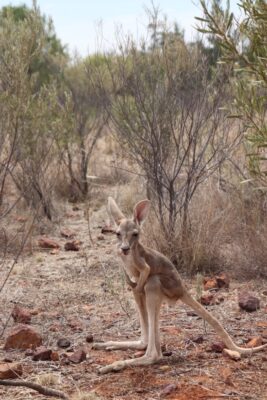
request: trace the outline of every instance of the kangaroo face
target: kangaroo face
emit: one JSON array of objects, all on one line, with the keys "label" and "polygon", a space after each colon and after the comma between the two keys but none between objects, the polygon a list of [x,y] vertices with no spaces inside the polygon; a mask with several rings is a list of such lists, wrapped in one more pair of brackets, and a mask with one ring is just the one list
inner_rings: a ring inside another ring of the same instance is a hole
[{"label": "kangaroo face", "polygon": [[119,225],[116,231],[117,238],[118,240],[118,247],[124,255],[128,255],[131,251],[133,247],[138,241],[140,232],[140,228],[139,227],[134,221],[127,219],[123,219]]}]

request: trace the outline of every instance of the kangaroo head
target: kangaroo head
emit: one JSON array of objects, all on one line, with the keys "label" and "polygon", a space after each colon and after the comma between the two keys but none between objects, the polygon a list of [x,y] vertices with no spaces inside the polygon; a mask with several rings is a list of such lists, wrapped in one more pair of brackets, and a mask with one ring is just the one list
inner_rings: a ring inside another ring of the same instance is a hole
[{"label": "kangaroo head", "polygon": [[148,214],[150,206],[150,200],[143,200],[137,203],[134,208],[132,218],[126,218],[117,205],[113,198],[109,197],[108,202],[108,209],[117,226],[116,234],[118,239],[118,246],[121,251],[125,255],[129,254],[134,245],[138,242],[139,238],[140,230],[142,224]]}]

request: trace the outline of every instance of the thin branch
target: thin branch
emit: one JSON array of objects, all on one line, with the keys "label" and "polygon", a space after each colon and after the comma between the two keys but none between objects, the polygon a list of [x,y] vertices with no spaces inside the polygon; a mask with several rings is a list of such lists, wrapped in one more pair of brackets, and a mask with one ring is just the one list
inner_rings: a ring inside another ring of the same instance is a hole
[{"label": "thin branch", "polygon": [[24,387],[35,390],[41,394],[50,397],[54,397],[69,400],[69,397],[64,393],[60,391],[54,389],[48,388],[36,383],[24,381],[22,380],[0,380],[0,385],[6,386],[23,387]]}]

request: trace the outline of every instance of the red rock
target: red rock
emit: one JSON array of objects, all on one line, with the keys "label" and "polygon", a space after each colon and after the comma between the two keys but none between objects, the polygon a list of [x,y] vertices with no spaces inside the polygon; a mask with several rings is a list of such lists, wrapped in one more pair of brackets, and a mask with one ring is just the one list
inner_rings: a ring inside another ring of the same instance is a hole
[{"label": "red rock", "polygon": [[54,351],[51,352],[51,357],[50,357],[52,361],[59,361],[59,356],[58,352]]},{"label": "red rock", "polygon": [[77,364],[80,363],[86,359],[86,352],[82,349],[77,349],[72,355],[68,356],[68,360],[73,363]]},{"label": "red rock", "polygon": [[6,340],[4,347],[5,350],[10,349],[21,349],[25,350],[29,348],[35,348],[41,345],[42,343],[42,338],[40,334],[33,328],[27,325],[19,324],[12,328]]},{"label": "red rock", "polygon": [[210,278],[209,277],[205,277],[203,281],[204,286],[204,290],[219,289],[224,287],[225,288],[229,288],[230,283],[230,279],[229,278],[226,274],[222,272],[214,277]]},{"label": "red rock", "polygon": [[218,288],[218,286],[216,278],[204,278],[204,290],[207,290],[205,291],[212,289]]},{"label": "red rock", "polygon": [[225,347],[226,347],[224,343],[221,341],[216,341],[218,342],[213,342],[211,345],[211,351],[218,353],[222,353]]},{"label": "red rock", "polygon": [[204,293],[201,297],[200,299],[200,303],[203,305],[211,305],[214,298],[214,295],[210,293]]},{"label": "red rock", "polygon": [[60,247],[60,245],[55,241],[51,239],[45,237],[41,237],[38,241],[38,243],[39,247],[47,249],[59,249]]},{"label": "red rock", "polygon": [[94,341],[93,335],[92,334],[88,334],[86,338],[86,342],[91,343]]},{"label": "red rock", "polygon": [[76,237],[76,233],[66,228],[65,228],[61,230],[60,233],[62,237],[70,239],[74,237],[75,235]]},{"label": "red rock", "polygon": [[16,304],[11,314],[15,322],[21,323],[28,324],[31,322],[31,318],[32,316],[31,312],[17,305]]},{"label": "red rock", "polygon": [[230,280],[228,276],[224,273],[220,273],[220,274],[216,276],[216,278],[217,284],[219,288],[229,288],[230,284]]},{"label": "red rock", "polygon": [[202,335],[198,335],[200,336],[192,337],[191,340],[195,343],[200,344],[204,342],[204,337]]},{"label": "red rock", "polygon": [[246,347],[251,348],[259,346],[263,345],[262,344],[262,339],[259,335],[258,337],[255,337],[250,340],[249,341],[246,345]]},{"label": "red rock", "polygon": [[80,241],[76,240],[72,241],[70,241],[65,243],[64,249],[67,251],[79,251],[80,249]]},{"label": "red rock", "polygon": [[252,312],[258,310],[260,307],[260,302],[258,298],[253,295],[249,293],[243,292],[238,295],[238,303],[240,308],[248,312]]},{"label": "red rock", "polygon": [[47,349],[47,348],[43,346],[39,347],[38,347],[34,353],[32,358],[34,362],[35,361],[44,361],[51,360],[52,349]]},{"label": "red rock", "polygon": [[17,378],[17,377],[22,375],[23,372],[22,365],[18,363],[2,363],[4,364],[0,364],[0,379],[12,379]]}]

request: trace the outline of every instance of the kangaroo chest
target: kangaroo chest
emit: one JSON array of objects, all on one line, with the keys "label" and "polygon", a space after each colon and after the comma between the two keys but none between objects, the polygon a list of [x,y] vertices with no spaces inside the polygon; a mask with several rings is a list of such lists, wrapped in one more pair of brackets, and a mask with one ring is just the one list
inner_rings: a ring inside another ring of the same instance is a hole
[{"label": "kangaroo chest", "polygon": [[[134,280],[134,281],[139,277],[140,273],[136,267],[135,264],[134,260],[131,254],[126,255],[122,254],[120,254],[120,256],[123,262],[123,267],[126,273],[129,277],[130,279]],[[134,279],[131,278],[136,278]]]}]

